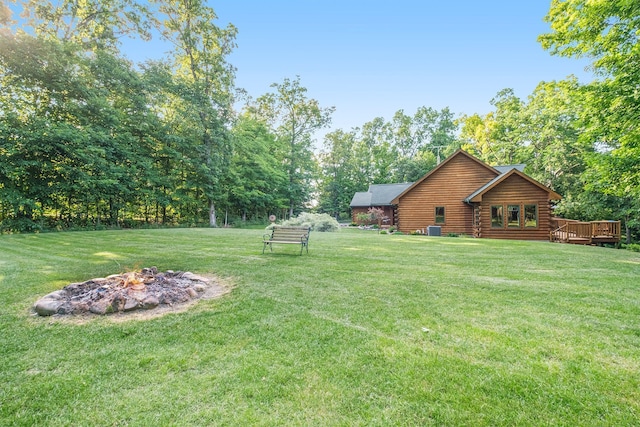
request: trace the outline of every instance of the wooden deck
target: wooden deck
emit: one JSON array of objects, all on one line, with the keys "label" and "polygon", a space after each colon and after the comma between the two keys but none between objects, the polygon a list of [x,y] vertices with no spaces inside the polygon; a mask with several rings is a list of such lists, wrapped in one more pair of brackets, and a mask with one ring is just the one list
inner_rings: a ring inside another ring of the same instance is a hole
[{"label": "wooden deck", "polygon": [[598,245],[607,243],[611,243],[615,244],[620,242],[621,234],[621,226],[620,221],[600,221],[584,222],[561,218],[553,218],[552,223],[555,225],[550,233],[550,241],[553,242],[577,244],[590,245]]}]

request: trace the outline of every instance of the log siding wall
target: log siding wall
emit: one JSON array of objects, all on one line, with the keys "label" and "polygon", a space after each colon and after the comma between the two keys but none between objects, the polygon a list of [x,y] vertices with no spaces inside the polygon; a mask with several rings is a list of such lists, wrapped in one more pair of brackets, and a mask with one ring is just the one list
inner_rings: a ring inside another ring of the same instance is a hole
[{"label": "log siding wall", "polygon": [[[549,193],[515,174],[483,195],[481,205],[481,237],[501,239],[536,240],[548,240],[551,229],[551,211],[549,197]],[[538,226],[534,228],[523,228],[524,205],[537,205],[538,211]],[[520,220],[521,224],[519,228],[507,228],[507,210],[508,205],[520,205]],[[505,228],[491,228],[491,208],[492,205],[503,205]]]},{"label": "log siding wall", "polygon": [[[453,158],[440,169],[435,171],[426,179],[418,184],[400,198],[400,202],[398,206],[398,226],[401,231],[409,233],[419,229],[421,230],[431,225],[438,225],[442,227],[442,234],[453,233],[473,234],[473,207],[463,202],[465,198],[497,176],[497,174],[462,154]],[[435,223],[435,206],[445,206],[445,224],[439,224]]]}]

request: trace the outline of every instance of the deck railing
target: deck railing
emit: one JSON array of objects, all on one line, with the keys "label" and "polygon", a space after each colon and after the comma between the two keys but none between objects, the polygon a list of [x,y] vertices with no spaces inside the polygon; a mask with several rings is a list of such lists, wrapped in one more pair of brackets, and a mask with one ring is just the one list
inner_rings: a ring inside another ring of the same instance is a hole
[{"label": "deck railing", "polygon": [[584,239],[592,239],[592,226],[590,222],[573,222],[568,224],[568,229],[569,233],[575,237],[573,238]]},{"label": "deck railing", "polygon": [[620,221],[600,221],[584,222],[561,218],[553,218],[553,222],[555,222],[555,226],[553,230],[550,234],[550,241],[554,242],[577,243],[587,244],[598,243],[616,243],[620,241],[621,232]]},{"label": "deck railing", "polygon": [[550,241],[555,243],[558,242],[568,242],[568,239],[567,224],[565,223],[554,229],[550,232]]},{"label": "deck railing", "polygon": [[605,243],[618,243],[620,240],[620,221],[597,221],[585,222],[562,218],[553,218],[554,229],[549,234],[549,240],[554,242],[590,244]]},{"label": "deck railing", "polygon": [[621,226],[620,221],[595,221],[591,223],[592,225],[592,235],[596,237],[599,236],[612,237],[616,237],[619,239],[621,235]]}]

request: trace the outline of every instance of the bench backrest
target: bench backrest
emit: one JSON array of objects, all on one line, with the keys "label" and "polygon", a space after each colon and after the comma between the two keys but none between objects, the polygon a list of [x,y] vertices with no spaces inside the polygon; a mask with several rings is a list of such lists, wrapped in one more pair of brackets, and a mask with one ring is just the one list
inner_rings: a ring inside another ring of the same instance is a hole
[{"label": "bench backrest", "polygon": [[309,235],[311,229],[308,227],[280,226],[277,226],[273,228],[272,233],[271,240],[299,242],[308,241]]}]

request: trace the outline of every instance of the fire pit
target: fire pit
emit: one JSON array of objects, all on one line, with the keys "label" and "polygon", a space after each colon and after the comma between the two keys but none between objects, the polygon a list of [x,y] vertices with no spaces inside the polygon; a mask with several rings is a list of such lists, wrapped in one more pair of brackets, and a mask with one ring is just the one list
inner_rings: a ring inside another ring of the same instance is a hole
[{"label": "fire pit", "polygon": [[148,310],[185,304],[203,297],[214,297],[227,292],[225,287],[209,279],[187,272],[176,272],[169,270],[160,273],[156,267],[143,268],[140,272],[132,272],[100,278],[93,279],[83,282],[69,284],[62,289],[51,293],[38,300],[34,305],[35,312],[40,316],[92,314],[102,315],[116,313],[124,313],[140,310]]}]

